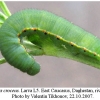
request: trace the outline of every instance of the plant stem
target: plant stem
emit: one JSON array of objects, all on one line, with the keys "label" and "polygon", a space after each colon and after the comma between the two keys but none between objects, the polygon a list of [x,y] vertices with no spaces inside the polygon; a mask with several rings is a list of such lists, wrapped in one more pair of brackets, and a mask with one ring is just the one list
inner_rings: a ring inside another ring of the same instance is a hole
[{"label": "plant stem", "polygon": [[5,58],[1,58],[0,60],[0,64],[6,63],[6,62]]},{"label": "plant stem", "polygon": [[10,16],[11,14],[9,10],[4,1],[0,1],[0,6],[3,11],[4,12],[6,16]]}]

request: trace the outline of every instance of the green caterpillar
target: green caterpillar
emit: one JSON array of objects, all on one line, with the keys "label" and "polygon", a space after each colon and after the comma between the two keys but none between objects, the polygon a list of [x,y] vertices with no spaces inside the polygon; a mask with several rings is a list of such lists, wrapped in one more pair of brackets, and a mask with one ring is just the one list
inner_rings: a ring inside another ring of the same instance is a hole
[{"label": "green caterpillar", "polygon": [[32,56],[35,55],[46,55],[60,57],[72,59],[95,67],[98,68],[100,68],[100,40],[91,34],[87,32],[81,28],[68,21],[67,20],[57,16],[57,15],[51,13],[46,11],[33,9],[26,9],[28,10],[23,10],[16,13],[10,16],[4,23],[0,29],[0,49],[2,54],[5,58],[7,62],[16,68],[20,69],[21,71],[26,72],[30,75],[34,75],[38,73],[40,70],[40,65],[36,62]]}]

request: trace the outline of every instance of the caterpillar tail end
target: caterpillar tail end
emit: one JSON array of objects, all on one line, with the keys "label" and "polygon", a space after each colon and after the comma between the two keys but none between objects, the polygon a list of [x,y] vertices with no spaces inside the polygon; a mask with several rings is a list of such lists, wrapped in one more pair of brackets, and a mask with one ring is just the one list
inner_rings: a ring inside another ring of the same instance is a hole
[{"label": "caterpillar tail end", "polygon": [[39,73],[40,71],[40,65],[36,62],[35,61],[33,66],[35,67],[32,67],[27,70],[27,74],[31,75],[32,76],[33,76]]}]

